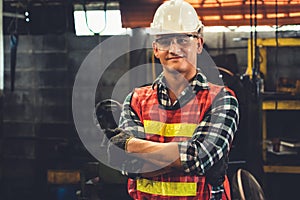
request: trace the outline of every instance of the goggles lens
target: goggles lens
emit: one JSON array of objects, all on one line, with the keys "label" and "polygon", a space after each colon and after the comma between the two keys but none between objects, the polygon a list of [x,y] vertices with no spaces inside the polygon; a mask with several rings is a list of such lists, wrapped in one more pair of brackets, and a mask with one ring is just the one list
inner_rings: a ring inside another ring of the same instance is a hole
[{"label": "goggles lens", "polygon": [[180,35],[170,35],[161,37],[155,40],[155,41],[157,45],[159,50],[169,50],[172,43],[173,42],[175,42],[179,47],[184,48],[188,47],[191,45],[194,38],[198,38],[198,36],[197,35],[187,34],[184,34]]}]

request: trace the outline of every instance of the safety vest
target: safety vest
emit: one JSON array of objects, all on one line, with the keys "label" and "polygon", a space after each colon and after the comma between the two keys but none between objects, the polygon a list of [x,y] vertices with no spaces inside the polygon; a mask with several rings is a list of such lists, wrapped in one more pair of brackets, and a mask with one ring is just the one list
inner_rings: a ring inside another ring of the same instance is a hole
[{"label": "safety vest", "polygon": [[[158,142],[176,142],[185,141],[191,138],[198,124],[203,118],[205,113],[210,107],[214,98],[218,94],[221,89],[221,86],[210,84],[210,90],[200,90],[193,98],[177,108],[168,109],[159,104],[157,93],[157,87],[147,86],[135,89],[131,101],[131,106],[143,124],[145,132],[145,136],[147,140]],[[205,182],[205,176],[187,175],[183,173],[173,173],[154,177],[150,179],[142,178],[136,180],[128,179],[128,194],[134,199],[149,199],[154,200],[169,199],[184,200],[188,199],[207,200],[210,198],[211,186]],[[226,176],[224,185],[227,196],[230,198],[230,189],[228,180]],[[225,195],[223,195],[225,200]]]}]

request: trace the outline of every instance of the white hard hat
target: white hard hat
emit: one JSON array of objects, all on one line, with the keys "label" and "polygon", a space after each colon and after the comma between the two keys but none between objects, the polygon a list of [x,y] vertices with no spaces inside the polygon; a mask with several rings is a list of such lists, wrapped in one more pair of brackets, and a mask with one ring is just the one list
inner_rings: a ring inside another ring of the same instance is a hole
[{"label": "white hard hat", "polygon": [[162,34],[179,33],[183,33],[202,32],[203,24],[199,19],[196,11],[192,5],[182,0],[172,0],[164,2],[162,5],[159,6],[154,15],[153,21],[150,26],[150,34],[155,35]]}]

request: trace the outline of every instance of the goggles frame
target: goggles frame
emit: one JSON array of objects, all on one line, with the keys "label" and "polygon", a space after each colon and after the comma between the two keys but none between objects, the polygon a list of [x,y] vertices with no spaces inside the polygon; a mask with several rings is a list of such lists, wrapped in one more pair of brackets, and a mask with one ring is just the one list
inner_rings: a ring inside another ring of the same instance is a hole
[{"label": "goggles frame", "polygon": [[156,39],[155,38],[155,42],[159,50],[164,51],[168,51],[173,43],[177,45],[181,48],[186,48],[190,46],[191,45],[194,38],[199,38],[199,35],[197,34],[169,34]]}]

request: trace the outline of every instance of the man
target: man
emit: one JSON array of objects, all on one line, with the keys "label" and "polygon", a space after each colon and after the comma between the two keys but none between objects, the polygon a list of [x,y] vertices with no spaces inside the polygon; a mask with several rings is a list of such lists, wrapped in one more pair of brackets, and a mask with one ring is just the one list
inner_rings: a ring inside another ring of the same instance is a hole
[{"label": "man", "polygon": [[[129,155],[126,162],[120,161],[126,164],[125,173],[130,175],[128,182],[128,191],[133,199],[230,199],[229,183],[226,175],[227,157],[238,123],[238,103],[232,91],[225,87],[208,83],[206,78],[196,66],[197,62],[197,54],[201,53],[203,46],[203,26],[192,6],[182,0],[171,0],[162,4],[155,13],[151,29],[156,38],[153,44],[154,55],[159,59],[163,69],[162,74],[156,79],[152,85],[136,88],[125,100],[120,122],[120,129],[114,131],[116,135],[110,139],[111,144],[108,150],[113,161],[113,145],[125,150],[125,155]],[[134,169],[138,169],[140,173],[134,175],[129,168],[130,163]],[[133,162],[128,162],[128,158],[132,158]],[[139,159],[134,161],[134,157]]]}]

